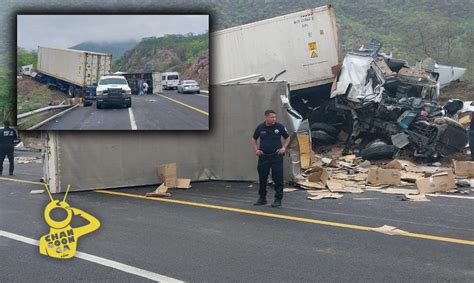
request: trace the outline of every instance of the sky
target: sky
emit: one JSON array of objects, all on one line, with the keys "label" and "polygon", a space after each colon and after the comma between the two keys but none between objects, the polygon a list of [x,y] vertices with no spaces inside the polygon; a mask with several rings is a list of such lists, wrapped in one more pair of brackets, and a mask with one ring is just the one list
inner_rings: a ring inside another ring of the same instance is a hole
[{"label": "sky", "polygon": [[200,34],[209,30],[208,15],[17,15],[17,46],[32,50],[36,50],[38,46],[44,46],[60,48],[67,48],[86,41],[93,41],[110,42],[131,40],[132,39],[139,40],[145,37],[160,37],[166,34],[186,34],[191,32],[195,34]]}]

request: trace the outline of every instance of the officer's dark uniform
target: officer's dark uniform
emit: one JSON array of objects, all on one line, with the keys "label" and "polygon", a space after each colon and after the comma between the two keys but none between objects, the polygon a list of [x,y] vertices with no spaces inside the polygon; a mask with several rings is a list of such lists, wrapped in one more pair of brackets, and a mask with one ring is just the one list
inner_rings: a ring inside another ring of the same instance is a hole
[{"label": "officer's dark uniform", "polygon": [[260,137],[260,150],[265,154],[259,156],[257,169],[259,174],[259,194],[261,199],[265,199],[267,191],[266,190],[268,178],[271,168],[272,172],[272,178],[275,184],[275,200],[281,200],[283,197],[283,156],[276,153],[276,151],[282,147],[281,140],[282,136],[285,140],[289,136],[284,126],[280,123],[276,123],[272,126],[267,126],[264,121],[261,125],[260,123],[255,130],[253,137],[256,141]]},{"label": "officer's dark uniform", "polygon": [[9,174],[12,175],[14,170],[14,145],[16,141],[17,143],[17,136],[16,132],[12,129],[8,127],[6,127],[0,130],[0,174],[3,174],[3,162],[6,156],[7,158],[8,156],[9,164]]},{"label": "officer's dark uniform", "polygon": [[473,160],[474,162],[474,115],[472,116],[471,117],[470,127],[469,134],[469,142],[471,154],[471,160]]}]

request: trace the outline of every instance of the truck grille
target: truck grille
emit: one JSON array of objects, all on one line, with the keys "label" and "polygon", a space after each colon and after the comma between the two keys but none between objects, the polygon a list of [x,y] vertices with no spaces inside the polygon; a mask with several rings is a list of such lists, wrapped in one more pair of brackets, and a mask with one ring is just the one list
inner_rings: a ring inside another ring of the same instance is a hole
[{"label": "truck grille", "polygon": [[118,88],[109,88],[108,91],[108,95],[111,96],[122,96],[122,89]]}]

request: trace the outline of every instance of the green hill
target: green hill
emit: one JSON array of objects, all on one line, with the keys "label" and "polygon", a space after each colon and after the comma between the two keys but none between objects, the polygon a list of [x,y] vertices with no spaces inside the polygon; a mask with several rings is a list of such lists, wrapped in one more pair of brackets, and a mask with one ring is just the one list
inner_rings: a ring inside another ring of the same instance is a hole
[{"label": "green hill", "polygon": [[183,35],[166,35],[162,37],[151,37],[142,39],[135,48],[129,50],[113,64],[113,71],[137,72],[164,71],[182,71],[191,64],[203,53],[209,49],[209,33],[198,35],[191,34]]}]

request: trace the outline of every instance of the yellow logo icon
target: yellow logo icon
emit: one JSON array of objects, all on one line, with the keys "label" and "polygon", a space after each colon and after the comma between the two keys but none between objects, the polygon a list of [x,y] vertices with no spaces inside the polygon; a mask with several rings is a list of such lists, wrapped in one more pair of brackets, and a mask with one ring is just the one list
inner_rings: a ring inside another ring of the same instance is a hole
[{"label": "yellow logo icon", "polygon": [[311,58],[317,58],[318,56],[316,52],[314,50],[311,54]]},{"label": "yellow logo icon", "polygon": [[[50,232],[40,238],[39,245],[40,253],[47,256],[60,259],[66,259],[74,257],[77,249],[77,242],[79,237],[97,230],[100,226],[99,220],[93,216],[79,209],[70,207],[66,200],[70,185],[68,185],[65,195],[62,201],[53,199],[51,194],[47,185],[45,183],[46,190],[51,201],[46,207],[44,211],[44,217],[46,222],[50,227]],[[76,228],[72,228],[70,225],[73,216],[80,216],[90,222],[89,224]],[[58,222],[50,217],[53,210],[64,210],[67,215],[65,219]]]}]

